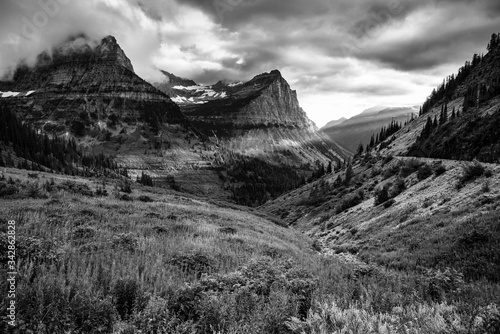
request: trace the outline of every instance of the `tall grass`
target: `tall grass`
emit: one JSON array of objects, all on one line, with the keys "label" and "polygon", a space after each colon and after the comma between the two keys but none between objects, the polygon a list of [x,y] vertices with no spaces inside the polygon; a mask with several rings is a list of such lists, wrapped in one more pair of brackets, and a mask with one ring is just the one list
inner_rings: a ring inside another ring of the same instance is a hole
[{"label": "tall grass", "polygon": [[[48,198],[30,198],[0,201],[0,207],[5,217],[16,220],[18,247],[18,331],[25,333],[240,333],[432,333],[493,333],[497,329],[500,288],[497,281],[486,275],[474,277],[456,270],[423,270],[422,266],[433,267],[439,252],[429,257],[424,251],[425,244],[410,251],[388,236],[403,261],[420,261],[420,266],[397,266],[382,253],[370,252],[371,260],[388,266],[346,263],[333,256],[323,256],[314,251],[312,241],[296,231],[278,226],[250,213],[216,206],[196,199],[165,194],[148,194],[154,202],[137,201],[144,193],[135,189],[131,193],[132,202],[125,202],[115,198],[82,196],[69,190],[48,191]],[[475,226],[477,233],[464,234],[464,241],[449,247],[467,247],[478,244],[485,229],[494,226],[485,220],[484,224]],[[472,260],[493,256],[480,247],[474,249]],[[1,333],[15,332],[3,322],[0,326]],[[2,280],[0,286],[4,297],[8,285]],[[0,307],[5,309],[7,301],[3,298]],[[454,263],[465,260],[459,256]]]}]

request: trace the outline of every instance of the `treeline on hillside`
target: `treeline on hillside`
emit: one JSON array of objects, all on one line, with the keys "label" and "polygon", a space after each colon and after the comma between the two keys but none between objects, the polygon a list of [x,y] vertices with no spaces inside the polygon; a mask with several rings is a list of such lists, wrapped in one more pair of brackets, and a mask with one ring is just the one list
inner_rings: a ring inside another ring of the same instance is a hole
[{"label": "treeline on hillside", "polygon": [[444,106],[440,119],[436,117],[432,120],[429,116],[426,124],[423,129],[421,134],[414,145],[410,149],[408,155],[458,160],[471,160],[475,159],[485,162],[498,163],[500,160],[500,109],[488,117],[482,117],[479,115],[468,113],[459,113],[453,110],[451,116],[448,117],[447,106]]},{"label": "treeline on hillside", "polygon": [[356,156],[361,156],[365,152],[371,151],[373,148],[382,143],[381,148],[382,149],[389,144],[383,142],[392,136],[401,129],[401,128],[414,120],[413,115],[412,118],[403,124],[393,120],[391,122],[387,127],[383,127],[378,134],[372,134],[369,144],[367,144],[366,148],[360,143],[356,152]]},{"label": "treeline on hillside", "polygon": [[[449,101],[451,100],[456,89],[458,87],[464,83],[470,74],[483,60],[484,56],[476,54],[475,53],[471,61],[466,61],[465,65],[460,68],[457,75],[453,74],[445,79],[441,85],[436,89],[434,89],[421,108],[420,115],[421,116],[427,113],[437,104],[443,101]],[[484,82],[477,87],[469,87],[469,90],[465,96],[470,98],[467,102],[467,106],[473,103],[473,97],[477,96],[477,91],[484,91],[483,97],[487,94],[496,94],[500,93],[500,80],[496,79],[492,79],[491,82]],[[495,50],[500,46],[500,33],[498,34],[493,34],[487,48],[488,52]],[[466,109],[465,104],[464,107]]]},{"label": "treeline on hillside", "polygon": [[[14,167],[26,169],[42,171],[46,169],[53,171],[70,175],[79,175],[86,176],[115,174],[120,173],[126,175],[128,171],[119,169],[113,158],[100,154],[97,155],[84,153],[77,145],[74,139],[67,139],[58,137],[54,135],[50,136],[45,133],[39,133],[29,125],[22,123],[16,116],[12,110],[4,104],[0,104],[0,166]],[[15,154],[16,159],[12,158],[11,151]],[[5,152],[2,152],[2,141]]]},{"label": "treeline on hillside", "polygon": [[251,206],[257,206],[262,204],[273,198],[277,197],[284,193],[300,187],[306,183],[305,177],[301,175],[290,166],[272,164],[257,158],[244,156],[234,153],[226,155],[224,166],[221,166],[220,176],[223,181],[228,181],[233,200],[240,205]]}]

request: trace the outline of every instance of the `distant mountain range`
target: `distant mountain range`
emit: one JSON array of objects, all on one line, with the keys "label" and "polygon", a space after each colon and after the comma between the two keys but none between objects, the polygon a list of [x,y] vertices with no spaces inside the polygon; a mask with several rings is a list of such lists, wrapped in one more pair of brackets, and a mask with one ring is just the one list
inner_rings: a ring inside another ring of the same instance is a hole
[{"label": "distant mountain range", "polygon": [[343,121],[339,120],[330,122],[319,131],[327,135],[333,140],[353,153],[355,152],[360,143],[365,146],[370,142],[371,136],[379,133],[382,128],[387,126],[392,120],[403,123],[413,117],[418,117],[419,107],[391,107],[377,106],[366,110],[359,114],[349,119]]}]

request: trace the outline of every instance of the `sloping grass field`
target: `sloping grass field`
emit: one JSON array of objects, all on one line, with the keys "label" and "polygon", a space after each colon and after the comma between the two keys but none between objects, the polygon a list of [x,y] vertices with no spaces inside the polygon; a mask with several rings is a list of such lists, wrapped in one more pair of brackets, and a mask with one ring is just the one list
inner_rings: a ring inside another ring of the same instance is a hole
[{"label": "sloping grass field", "polygon": [[[8,326],[5,311],[0,326],[1,333],[326,333],[496,333],[500,327],[500,286],[484,277],[481,281],[465,279],[459,271],[397,269],[345,261],[325,253],[318,244],[298,231],[275,224],[263,214],[257,215],[249,209],[219,205],[168,190],[132,185],[130,189],[121,181],[82,179],[8,169],[0,179],[2,278],[7,274],[7,221],[16,221],[16,328]],[[8,284],[3,278],[0,284],[2,295],[0,308],[6,311]]]}]

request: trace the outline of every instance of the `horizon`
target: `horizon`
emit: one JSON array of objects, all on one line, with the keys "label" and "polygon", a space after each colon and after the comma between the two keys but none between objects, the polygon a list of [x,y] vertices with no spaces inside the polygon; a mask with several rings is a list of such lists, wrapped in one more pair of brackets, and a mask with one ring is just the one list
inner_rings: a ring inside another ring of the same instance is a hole
[{"label": "horizon", "polygon": [[131,60],[138,75],[151,82],[161,78],[158,68],[192,80],[200,84],[212,84],[220,80],[246,81],[261,73],[278,69],[297,93],[300,104],[311,120],[319,127],[342,117],[349,118],[373,106],[402,107],[421,105],[434,88],[446,77],[452,74],[476,53],[485,53],[487,42],[500,24],[500,4],[493,0],[474,1],[428,0],[416,2],[412,0],[340,1],[315,0],[304,3],[298,0],[275,0],[271,1],[251,0],[177,1],[97,0],[81,3],[74,0],[48,0],[44,1],[10,1],[0,4],[0,76],[10,73],[22,59],[33,62],[40,52],[50,49],[71,35],[84,33],[94,40],[112,34]]}]

